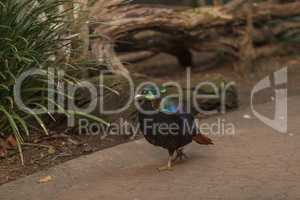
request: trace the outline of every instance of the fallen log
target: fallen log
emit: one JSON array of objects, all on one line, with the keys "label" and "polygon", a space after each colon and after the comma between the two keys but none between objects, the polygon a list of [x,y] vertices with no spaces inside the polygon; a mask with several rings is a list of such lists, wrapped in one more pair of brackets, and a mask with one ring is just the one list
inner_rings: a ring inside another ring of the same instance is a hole
[{"label": "fallen log", "polygon": [[[91,45],[92,53],[97,60],[106,64],[113,70],[117,70],[128,73],[115,51],[124,47],[133,51],[141,51],[164,52],[174,55],[186,64],[186,58],[179,58],[182,54],[187,55],[188,50],[217,52],[216,55],[220,54],[232,57],[234,61],[245,55],[240,52],[244,48],[243,43],[247,31],[247,7],[242,5],[248,1],[238,0],[234,1],[224,6],[205,7],[189,9],[177,9],[160,6],[138,5],[130,5],[126,4],[121,0],[114,0],[107,2],[99,0],[91,11],[90,17],[91,21],[90,25],[92,34],[101,36],[93,39]],[[300,33],[300,2],[291,2],[282,4],[262,2],[262,3],[253,4],[252,8],[251,23],[253,23],[253,29],[250,37],[255,51],[253,59],[269,54],[264,51],[255,49],[269,49],[263,46],[268,47],[273,46],[273,48],[282,47],[283,40],[284,36],[289,35],[293,36]],[[271,52],[279,52],[275,50]]]},{"label": "fallen log", "polygon": [[143,61],[147,59],[149,59],[157,55],[157,53],[152,51],[141,51],[139,52],[131,52],[118,55],[122,63],[135,63]]}]

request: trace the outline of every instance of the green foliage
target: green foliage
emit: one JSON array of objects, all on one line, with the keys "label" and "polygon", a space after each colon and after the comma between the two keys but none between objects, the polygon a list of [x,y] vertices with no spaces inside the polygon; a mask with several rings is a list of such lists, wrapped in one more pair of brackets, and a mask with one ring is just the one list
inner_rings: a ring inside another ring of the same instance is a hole
[{"label": "green foliage", "polygon": [[[90,118],[104,123],[104,121],[95,117],[73,111],[64,110],[64,108],[52,101],[48,96],[49,89],[47,85],[51,85],[53,95],[58,95],[57,85],[52,85],[48,83],[48,76],[55,76],[46,70],[50,67],[62,68],[62,63],[54,63],[55,54],[62,46],[63,42],[61,37],[66,29],[68,31],[68,24],[64,21],[66,13],[57,9],[66,1],[62,0],[0,0],[0,113],[0,132],[2,136],[7,136],[14,134],[17,141],[22,163],[24,163],[22,151],[23,135],[29,136],[31,130],[38,127],[46,134],[48,134],[44,118],[46,113],[51,119],[55,119],[48,110],[47,106],[50,101],[57,108],[63,113],[67,115],[70,113]],[[31,69],[39,69],[41,74],[33,76],[22,83],[22,88],[21,93],[22,99],[26,106],[26,110],[17,106],[14,94],[14,88],[18,77],[23,73]],[[66,75],[63,82],[74,83],[76,78]],[[33,109],[39,109],[43,110],[45,114],[34,113]]]},{"label": "green foliage", "polygon": [[0,122],[1,134],[5,136],[14,134],[16,138],[21,157],[22,163],[24,162],[22,152],[23,134],[29,135],[31,127],[27,119],[35,119],[37,124],[48,134],[46,127],[41,117],[29,109],[28,112],[22,111],[17,107],[15,100],[13,91],[17,78],[24,72],[33,68],[38,68],[44,71],[45,75],[29,81],[25,81],[22,87],[22,95],[23,101],[33,108],[46,108],[42,105],[46,103],[44,92],[47,90],[47,74],[46,69],[50,58],[60,46],[60,42],[62,33],[66,28],[63,19],[64,13],[58,11],[58,6],[62,4],[62,1],[54,0],[1,0],[0,3],[0,113]]},{"label": "green foliage", "polygon": [[1,53],[0,51],[1,72],[7,70],[8,66],[11,72],[16,72],[21,73],[22,71],[32,67],[36,67],[42,64],[59,48],[59,44],[61,34],[65,29],[65,23],[63,23],[63,19],[64,13],[58,11],[58,6],[64,2],[57,0],[20,0],[16,1],[8,0],[0,0],[0,38],[1,42],[0,45]]}]

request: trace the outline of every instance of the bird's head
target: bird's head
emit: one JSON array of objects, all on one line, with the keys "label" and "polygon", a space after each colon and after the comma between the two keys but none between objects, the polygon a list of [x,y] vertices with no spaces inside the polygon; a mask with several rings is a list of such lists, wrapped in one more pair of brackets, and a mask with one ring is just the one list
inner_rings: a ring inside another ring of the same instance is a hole
[{"label": "bird's head", "polygon": [[146,104],[150,105],[151,104],[153,108],[157,108],[159,105],[163,94],[165,94],[167,90],[166,89],[165,87],[161,86],[162,87],[157,87],[153,85],[148,85],[144,86],[140,93],[139,93],[135,96],[135,100],[141,105]]}]

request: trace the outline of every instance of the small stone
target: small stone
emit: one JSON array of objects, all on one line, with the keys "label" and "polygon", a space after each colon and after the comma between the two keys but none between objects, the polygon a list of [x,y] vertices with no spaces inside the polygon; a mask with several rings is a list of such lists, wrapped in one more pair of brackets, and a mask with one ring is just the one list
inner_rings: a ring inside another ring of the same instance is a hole
[{"label": "small stone", "polygon": [[247,114],[246,114],[242,117],[245,119],[251,119],[251,116]]},{"label": "small stone", "polygon": [[271,99],[273,102],[275,99],[275,97],[272,96]]}]

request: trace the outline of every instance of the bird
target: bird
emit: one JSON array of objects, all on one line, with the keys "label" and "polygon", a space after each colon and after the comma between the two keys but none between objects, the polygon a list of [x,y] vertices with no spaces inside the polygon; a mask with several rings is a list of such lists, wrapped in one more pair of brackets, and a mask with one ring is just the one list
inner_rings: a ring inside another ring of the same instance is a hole
[{"label": "bird", "polygon": [[182,160],[189,157],[183,151],[184,147],[194,141],[198,143],[198,144],[209,145],[213,144],[212,140],[200,132],[198,125],[193,114],[182,111],[178,111],[175,104],[167,100],[163,100],[160,93],[164,92],[165,88],[159,90],[152,85],[150,86],[145,86],[140,94],[135,95],[138,107],[138,119],[139,127],[145,138],[150,144],[161,147],[167,150],[169,155],[167,165],[158,168],[159,171],[169,170],[173,170],[173,165],[178,159]]}]

